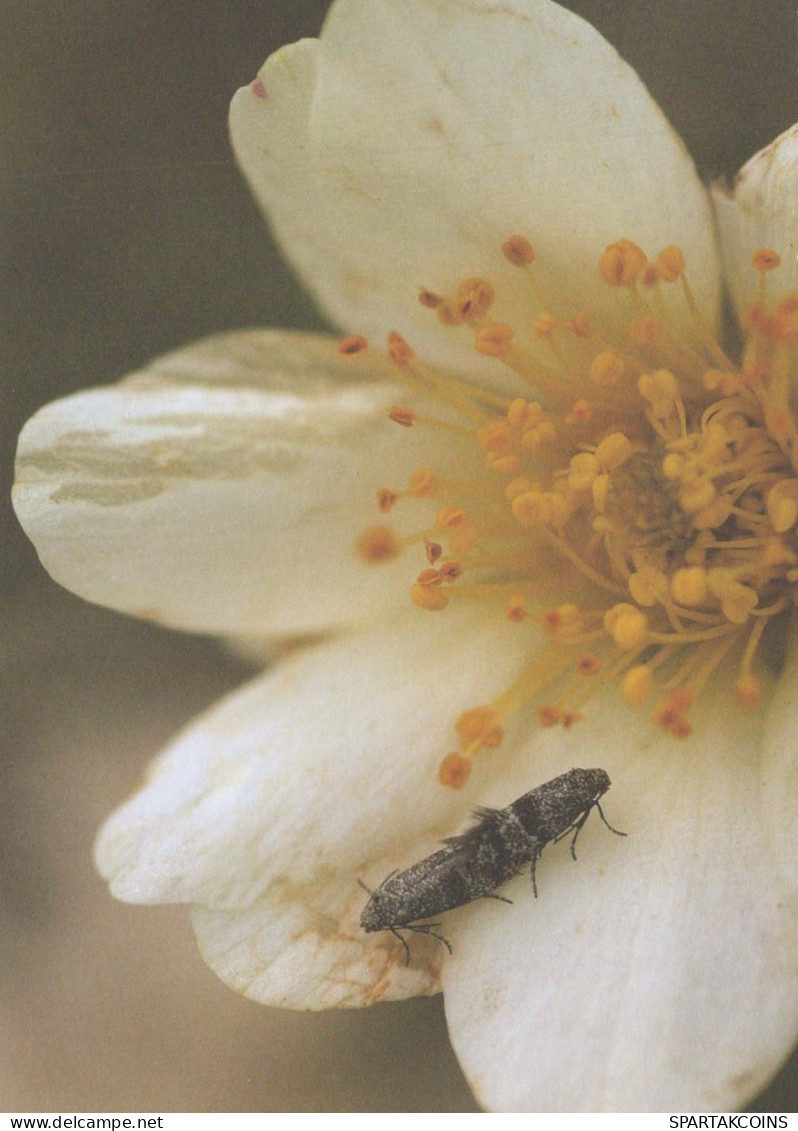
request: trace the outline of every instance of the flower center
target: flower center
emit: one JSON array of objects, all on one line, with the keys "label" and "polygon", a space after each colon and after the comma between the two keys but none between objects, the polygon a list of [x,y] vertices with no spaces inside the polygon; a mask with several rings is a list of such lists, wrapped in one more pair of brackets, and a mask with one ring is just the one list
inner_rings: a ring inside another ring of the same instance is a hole
[{"label": "flower center", "polygon": [[[465,712],[455,725],[460,749],[442,759],[440,782],[457,787],[467,779],[475,754],[501,743],[507,718],[532,701],[542,726],[575,724],[594,692],[612,681],[630,708],[653,700],[652,721],[677,739],[691,734],[688,710],[723,660],[736,656],[733,694],[743,708],[753,709],[761,699],[755,659],[765,630],[794,601],[798,579],[798,431],[790,400],[798,324],[798,294],[769,301],[766,279],[780,257],[765,248],[752,256],[760,293],[744,319],[745,342],[738,363],[731,360],[708,330],[692,297],[681,249],[668,247],[652,260],[625,238],[607,248],[599,264],[601,278],[629,306],[625,329],[611,344],[602,338],[585,313],[553,310],[536,275],[534,250],[524,236],[512,236],[501,251],[521,273],[540,314],[530,323],[535,352],[519,344],[519,328],[491,319],[495,289],[484,279],[466,279],[453,297],[421,289],[420,302],[454,333],[469,332],[477,352],[514,372],[520,395],[506,399],[422,363],[402,337],[389,335],[387,364],[407,385],[438,402],[432,416],[397,405],[389,413],[398,426],[429,429],[431,466],[417,469],[404,489],[381,487],[376,502],[383,515],[414,500],[434,500],[435,519],[412,539],[426,560],[410,589],[411,600],[423,610],[442,613],[453,600],[483,601],[488,609],[540,634],[544,642],[533,661],[498,699]],[[435,469],[436,437],[453,432],[463,446],[465,474],[455,483]],[[378,563],[404,548],[388,525],[367,530],[360,543],[361,556]],[[368,349],[364,339],[352,336],[339,347],[343,356],[358,356]],[[687,328],[672,316],[678,302],[688,311]]]}]

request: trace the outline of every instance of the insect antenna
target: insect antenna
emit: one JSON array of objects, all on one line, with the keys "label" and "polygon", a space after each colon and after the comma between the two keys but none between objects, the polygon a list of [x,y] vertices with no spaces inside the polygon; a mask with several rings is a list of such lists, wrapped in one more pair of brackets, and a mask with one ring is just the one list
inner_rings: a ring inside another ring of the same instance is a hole
[{"label": "insect antenna", "polygon": [[369,896],[373,895],[372,889],[368,888],[366,884],[358,877],[356,877],[357,882],[361,887]]}]

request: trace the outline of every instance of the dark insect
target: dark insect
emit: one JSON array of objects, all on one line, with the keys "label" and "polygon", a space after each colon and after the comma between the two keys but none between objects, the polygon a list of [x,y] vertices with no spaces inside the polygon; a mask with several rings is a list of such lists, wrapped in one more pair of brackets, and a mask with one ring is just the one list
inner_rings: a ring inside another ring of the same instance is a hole
[{"label": "dark insect", "polygon": [[452,951],[450,943],[434,930],[438,923],[416,924],[416,920],[433,917],[482,897],[512,902],[494,893],[529,863],[533,888],[537,897],[535,866],[545,846],[574,832],[570,850],[574,859],[576,839],[594,806],[609,830],[625,836],[608,824],[599,801],[612,784],[604,769],[574,769],[532,790],[503,809],[477,808],[473,814],[478,823],[462,834],[445,839],[443,848],[403,871],[389,875],[372,894],[361,914],[360,925],[367,933],[386,929],[398,937],[404,948],[406,964],[410,959],[409,948],[399,929],[431,935]]}]

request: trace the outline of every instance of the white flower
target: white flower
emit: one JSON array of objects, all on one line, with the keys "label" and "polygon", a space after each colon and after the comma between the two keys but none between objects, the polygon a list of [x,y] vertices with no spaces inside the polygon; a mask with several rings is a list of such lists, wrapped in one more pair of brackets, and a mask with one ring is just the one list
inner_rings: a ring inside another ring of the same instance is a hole
[{"label": "white flower", "polygon": [[[738,367],[715,341],[720,287],[710,203],[683,148],[634,74],[586,23],[546,0],[337,0],[321,36],[279,51],[232,104],[233,141],[241,163],[287,252],[330,317],[363,343],[265,331],[230,334],[165,357],[118,386],[79,394],[41,410],[21,435],[16,507],[49,572],[82,597],[179,628],[259,640],[323,634],[197,720],[159,760],[142,790],[111,817],[98,840],[98,865],[118,897],[135,902],[187,901],[204,958],[234,988],[261,1002],[311,1010],[444,991],[452,1042],[481,1103],[496,1110],[707,1110],[737,1107],[765,1083],[795,1041],[797,1016],[795,664],[787,617],[798,566],[794,414],[798,132],[787,133],[745,167],[734,194],[718,189],[714,198],[731,291],[749,335]],[[574,765],[606,767],[613,781],[607,812],[626,840],[589,821],[575,865],[562,845],[545,853],[536,899],[524,875],[503,890],[514,906],[484,900],[448,914],[444,929],[454,954],[413,935],[410,965],[394,937],[361,931],[362,889],[429,852],[461,825],[473,803],[500,805]]]}]

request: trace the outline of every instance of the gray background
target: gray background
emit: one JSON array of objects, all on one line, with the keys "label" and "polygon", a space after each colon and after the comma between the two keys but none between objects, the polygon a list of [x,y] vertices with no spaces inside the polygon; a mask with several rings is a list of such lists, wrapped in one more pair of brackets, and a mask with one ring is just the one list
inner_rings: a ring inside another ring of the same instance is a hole
[{"label": "gray background", "polygon": [[[77,388],[115,379],[159,352],[213,331],[249,325],[319,326],[318,318],[275,252],[229,156],[225,112],[232,90],[251,79],[264,58],[282,43],[317,32],[328,3],[315,0],[0,0],[2,302],[3,444],[0,561],[3,764],[0,824],[1,1026],[0,1107],[10,1110],[79,1111],[476,1111],[447,1043],[440,998],[380,1007],[367,1012],[302,1015],[262,1009],[226,991],[198,958],[184,910],[131,908],[112,901],[91,869],[90,846],[96,826],[135,783],[148,759],[189,717],[250,674],[211,641],[168,633],[86,605],[61,591],[45,576],[6,503],[15,436],[23,420],[43,402]],[[695,156],[704,179],[728,173],[795,120],[795,11],[791,0],[582,0],[565,5],[589,18],[641,73]],[[796,1108],[795,1058],[756,1105],[771,1112]]]}]

